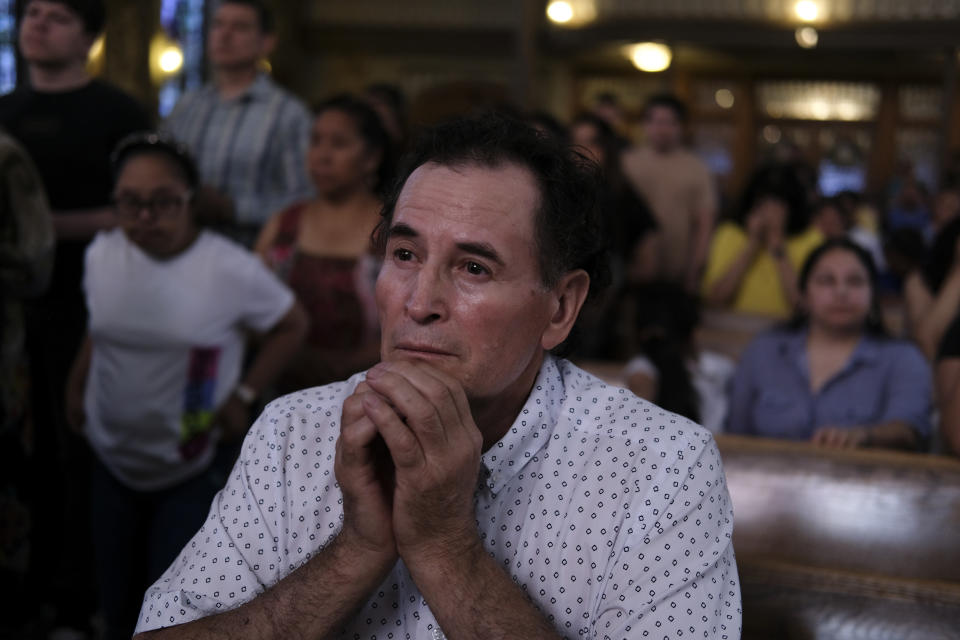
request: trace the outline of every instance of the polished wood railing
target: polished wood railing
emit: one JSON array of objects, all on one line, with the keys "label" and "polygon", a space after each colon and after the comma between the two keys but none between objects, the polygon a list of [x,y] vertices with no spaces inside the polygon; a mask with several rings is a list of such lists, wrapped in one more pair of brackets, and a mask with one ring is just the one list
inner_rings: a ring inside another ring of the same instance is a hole
[{"label": "polished wood railing", "polygon": [[802,443],[719,435],[718,439],[735,513],[734,541],[743,592],[744,638],[865,638],[960,638],[960,460],[931,455],[876,451],[833,451]]}]

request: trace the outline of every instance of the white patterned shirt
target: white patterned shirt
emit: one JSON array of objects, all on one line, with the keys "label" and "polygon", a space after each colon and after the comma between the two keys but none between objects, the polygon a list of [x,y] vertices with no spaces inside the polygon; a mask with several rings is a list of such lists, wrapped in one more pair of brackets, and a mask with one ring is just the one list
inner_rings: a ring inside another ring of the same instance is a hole
[{"label": "white patterned shirt", "polygon": [[[732,509],[717,448],[707,431],[622,389],[609,386],[571,364],[548,356],[525,404],[509,432],[482,456],[482,474],[475,499],[478,532],[486,548],[563,637],[671,639],[684,638],[740,638],[740,592],[732,544]],[[170,568],[147,592],[136,631],[174,625],[234,608],[270,588],[329,544],[342,528],[342,495],[334,476],[334,457],[342,404],[365,375],[359,374],[344,382],[297,392],[271,403],[251,430],[230,480],[214,501],[208,519]],[[444,634],[401,559],[341,633],[342,638],[442,638]]]}]

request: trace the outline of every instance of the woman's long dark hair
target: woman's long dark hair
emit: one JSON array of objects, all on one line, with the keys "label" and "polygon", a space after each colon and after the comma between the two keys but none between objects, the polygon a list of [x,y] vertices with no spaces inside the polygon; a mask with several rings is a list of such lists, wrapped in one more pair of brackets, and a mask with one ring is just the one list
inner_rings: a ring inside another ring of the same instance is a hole
[{"label": "woman's long dark hair", "polygon": [[693,335],[700,318],[698,300],[678,286],[666,283],[653,283],[630,288],[625,295],[628,318],[632,317],[633,322],[628,330],[633,333],[633,350],[649,358],[658,371],[657,393],[654,402],[663,408],[698,422],[700,418],[699,396],[694,386],[688,363],[694,354]]},{"label": "woman's long dark hair", "polygon": [[372,152],[380,151],[381,157],[375,174],[377,180],[373,186],[374,193],[380,196],[390,183],[394,174],[396,161],[392,142],[376,111],[367,103],[349,94],[341,94],[319,103],[314,109],[314,116],[318,117],[327,111],[339,111],[347,115],[355,124],[357,131],[367,147]]},{"label": "woman's long dark hair", "polygon": [[[853,255],[867,271],[871,293],[870,308],[862,330],[868,335],[881,338],[890,337],[882,321],[882,317],[876,293],[878,276],[877,270],[872,258],[866,250],[846,237],[829,239],[812,251],[805,261],[800,271],[798,283],[801,294],[805,293],[813,270],[819,261],[828,253],[835,250],[843,250]],[[798,311],[788,323],[787,328],[794,330],[805,329],[809,324],[809,317],[804,311]]]}]

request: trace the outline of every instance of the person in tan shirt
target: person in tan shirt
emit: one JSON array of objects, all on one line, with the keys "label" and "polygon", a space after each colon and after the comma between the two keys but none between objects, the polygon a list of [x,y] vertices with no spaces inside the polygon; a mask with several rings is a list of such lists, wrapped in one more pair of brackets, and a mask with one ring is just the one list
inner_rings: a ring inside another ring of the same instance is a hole
[{"label": "person in tan shirt", "polygon": [[656,95],[648,101],[644,110],[645,145],[628,149],[621,158],[623,172],[635,190],[642,194],[649,204],[660,228],[659,278],[683,285],[690,291],[697,291],[716,217],[717,195],[708,168],[696,155],[683,146],[682,139],[687,113],[684,104],[671,95]]}]

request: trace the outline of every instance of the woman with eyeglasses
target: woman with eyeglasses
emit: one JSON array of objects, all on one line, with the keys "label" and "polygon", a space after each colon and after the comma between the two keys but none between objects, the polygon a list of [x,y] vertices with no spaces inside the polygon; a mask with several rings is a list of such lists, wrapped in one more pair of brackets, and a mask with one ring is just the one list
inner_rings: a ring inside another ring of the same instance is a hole
[{"label": "woman with eyeglasses", "polygon": [[[299,348],[306,331],[306,318],[290,291],[253,254],[226,239],[196,226],[191,200],[198,183],[196,167],[183,148],[159,134],[139,134],[124,140],[114,153],[116,229],[97,234],[85,258],[84,286],[89,315],[89,332],[71,372],[66,396],[70,424],[84,433],[96,456],[90,493],[100,600],[109,638],[131,636],[144,590],[157,578],[201,525],[212,499],[224,480],[213,465],[218,441],[238,441],[248,428],[250,405]],[[257,355],[246,370],[242,370],[247,333],[263,334]]]}]

